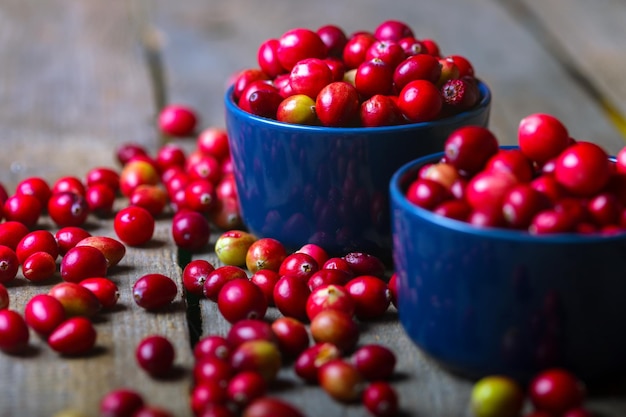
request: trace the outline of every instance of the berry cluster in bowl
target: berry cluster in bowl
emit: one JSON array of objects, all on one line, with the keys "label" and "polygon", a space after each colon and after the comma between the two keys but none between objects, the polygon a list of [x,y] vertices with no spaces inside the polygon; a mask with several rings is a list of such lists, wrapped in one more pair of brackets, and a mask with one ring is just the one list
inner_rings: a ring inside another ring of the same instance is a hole
[{"label": "berry cluster in bowl", "polygon": [[497,139],[491,131],[482,127],[470,126],[457,129],[446,140],[441,158],[422,166],[404,193],[409,202],[443,216],[483,227],[495,227],[529,231],[533,234],[570,233],[590,234],[595,233],[610,234],[621,233],[626,230],[626,146],[612,159],[601,146],[591,142],[576,140],[570,136],[565,125],[552,115],[538,113],[522,118],[518,130],[518,147],[500,147]]},{"label": "berry cluster in bowl", "polygon": [[459,55],[442,55],[436,41],[416,37],[410,26],[401,21],[387,20],[378,25],[373,31],[358,31],[348,36],[341,27],[328,24],[314,31],[306,28],[291,29],[278,38],[265,40],[259,47],[257,56],[258,68],[245,69],[234,77],[232,97],[241,109],[252,114],[291,124],[318,125],[333,127],[374,127],[426,122],[454,115],[472,108],[480,101],[479,81],[475,77],[473,65],[466,57]]}]

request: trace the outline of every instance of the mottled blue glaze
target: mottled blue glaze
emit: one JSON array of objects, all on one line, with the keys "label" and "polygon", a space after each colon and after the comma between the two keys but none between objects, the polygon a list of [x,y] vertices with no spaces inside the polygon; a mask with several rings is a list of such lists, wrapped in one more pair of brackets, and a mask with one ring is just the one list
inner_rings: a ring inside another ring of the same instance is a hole
[{"label": "mottled blue glaze", "polygon": [[404,198],[404,192],[420,167],[439,158],[441,154],[422,158],[405,165],[394,174],[390,184],[395,269],[398,274],[399,317],[408,336],[422,349],[445,367],[472,377],[503,373],[522,379],[528,379],[535,372],[548,366],[565,366],[586,379],[623,374],[626,370],[626,233],[609,237],[572,235],[559,235],[535,237],[521,231],[487,228],[479,229],[468,224],[443,217],[413,205]]},{"label": "mottled blue glaze", "polygon": [[270,237],[278,239],[291,249],[296,249],[307,243],[318,243],[332,254],[344,254],[350,251],[366,251],[381,257],[391,264],[391,231],[389,214],[388,185],[394,171],[409,160],[441,150],[448,135],[454,130],[467,124],[487,126],[492,95],[486,85],[480,83],[481,101],[477,108],[452,117],[432,122],[389,127],[365,128],[333,128],[287,124],[245,113],[232,101],[232,88],[225,94],[226,122],[243,220],[249,230],[259,237]]}]

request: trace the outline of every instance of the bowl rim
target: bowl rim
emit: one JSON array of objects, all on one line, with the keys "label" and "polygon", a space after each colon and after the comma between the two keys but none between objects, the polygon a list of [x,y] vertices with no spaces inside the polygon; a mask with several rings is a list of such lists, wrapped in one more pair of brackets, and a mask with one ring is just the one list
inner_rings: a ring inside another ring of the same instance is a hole
[{"label": "bowl rim", "polygon": [[[510,229],[493,227],[476,227],[466,222],[439,215],[431,211],[413,204],[405,198],[403,185],[407,175],[416,175],[419,168],[425,164],[437,161],[445,155],[443,151],[418,158],[408,162],[396,170],[392,176],[389,186],[390,200],[392,206],[391,217],[396,217],[394,205],[397,205],[400,209],[412,217],[419,217],[436,226],[467,235],[510,242],[527,242],[537,244],[581,244],[618,241],[626,241],[626,231],[609,234],[593,233],[589,234],[563,233],[546,234],[541,236],[533,235],[523,230]],[[514,149],[516,146],[501,146],[501,149]]]},{"label": "bowl rim", "polygon": [[451,116],[426,122],[402,124],[398,125],[371,127],[335,127],[289,124],[272,119],[251,114],[243,110],[237,105],[233,99],[233,94],[234,86],[232,85],[228,88],[224,96],[224,101],[227,113],[230,112],[238,116],[247,118],[257,123],[266,125],[285,130],[292,130],[310,132],[322,132],[326,133],[330,131],[339,134],[361,134],[366,130],[373,133],[388,132],[392,133],[418,129],[430,128],[434,128],[447,125],[451,123],[461,123],[465,120],[470,118],[481,112],[488,110],[492,100],[492,94],[488,85],[480,79],[476,79],[480,93],[481,98],[478,104],[473,108]]}]

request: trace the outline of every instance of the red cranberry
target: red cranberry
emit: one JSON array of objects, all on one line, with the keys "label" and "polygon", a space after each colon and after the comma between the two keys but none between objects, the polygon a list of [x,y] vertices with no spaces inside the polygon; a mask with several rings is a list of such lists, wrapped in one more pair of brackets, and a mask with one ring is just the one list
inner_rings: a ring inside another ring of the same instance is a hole
[{"label": "red cranberry", "polygon": [[[29,177],[19,182],[16,187],[15,194],[24,195],[32,195],[36,197],[39,201],[42,207],[46,206],[49,198],[51,197],[52,193],[50,185],[42,178],[38,177]],[[7,199],[5,198],[3,201]]]},{"label": "red cranberry", "polygon": [[354,312],[358,319],[367,320],[378,318],[384,315],[389,306],[391,298],[389,292],[386,282],[376,276],[368,275],[363,275],[355,277],[347,283],[345,287],[352,300],[354,301],[355,308]]},{"label": "red cranberry", "polygon": [[305,253],[296,252],[289,255],[284,259],[279,268],[278,273],[281,276],[288,275],[294,275],[306,280],[319,269],[317,263],[313,257]]},{"label": "red cranberry", "polygon": [[137,206],[129,206],[119,211],[116,215],[114,221],[114,229],[117,236],[121,241],[130,246],[141,246],[148,242],[153,237],[155,226],[155,220],[148,210]]},{"label": "red cranberry", "polygon": [[45,252],[51,255],[55,261],[59,253],[59,249],[57,241],[52,233],[46,230],[36,230],[25,235],[18,244],[16,250],[16,254],[20,263],[24,263],[27,257],[37,252]]},{"label": "red cranberry", "polygon": [[377,381],[368,385],[363,392],[362,401],[365,407],[376,417],[392,417],[397,415],[398,411],[398,397],[396,392],[389,383],[382,381]]},{"label": "red cranberry", "polygon": [[282,314],[287,317],[292,317],[301,321],[308,320],[306,309],[306,302],[311,292],[306,281],[296,276],[290,275],[285,275],[279,279],[274,288],[273,297],[275,305]]},{"label": "red cranberry", "polygon": [[225,405],[228,399],[226,388],[223,384],[218,383],[214,381],[205,381],[193,386],[190,397],[190,404],[191,410],[195,416],[201,415],[204,410],[214,405]]},{"label": "red cranberry", "polygon": [[280,352],[276,344],[265,340],[249,340],[238,346],[233,352],[231,358],[231,364],[235,372],[251,371],[260,373],[266,381],[270,382],[274,381],[282,364],[282,360]]},{"label": "red cranberry", "polygon": [[354,272],[355,275],[372,275],[383,279],[385,272],[385,267],[382,261],[377,257],[373,255],[362,252],[351,252],[343,256],[343,259],[350,265],[350,269]]},{"label": "red cranberry", "polygon": [[271,326],[269,323],[260,319],[244,319],[234,323],[229,330],[226,337],[227,342],[232,348],[236,348],[244,342],[250,340],[264,340],[272,342],[276,342],[276,338]]},{"label": "red cranberry", "polygon": [[297,28],[285,32],[279,39],[279,43],[277,51],[277,56],[280,63],[287,71],[291,71],[294,66],[299,61],[306,58],[325,58],[327,55],[327,47],[317,33],[304,28]]},{"label": "red cranberry", "polygon": [[359,347],[352,355],[351,361],[363,377],[371,381],[382,380],[388,380],[393,374],[396,363],[396,358],[394,353],[388,348],[384,346],[376,344],[370,344]]},{"label": "red cranberry", "polygon": [[586,388],[576,376],[565,370],[556,368],[543,371],[537,375],[530,383],[529,391],[531,401],[536,409],[546,411],[557,415],[561,415],[572,408],[579,407],[583,402],[586,396]]},{"label": "red cranberry", "polygon": [[16,250],[18,244],[23,237],[30,231],[26,225],[18,221],[5,220],[4,222],[0,223],[0,245],[8,247],[14,251]]},{"label": "red cranberry", "polygon": [[142,339],[137,346],[135,353],[136,359],[140,367],[153,377],[162,377],[170,374],[173,368],[173,364],[175,359],[175,348],[169,339],[160,335],[152,335]]},{"label": "red cranberry", "polygon": [[274,417],[278,416],[283,417],[305,417],[298,409],[281,399],[269,397],[260,397],[252,402],[243,410],[242,417]]},{"label": "red cranberry", "polygon": [[107,261],[102,252],[94,247],[88,246],[75,246],[66,253],[61,260],[60,269],[61,277],[64,281],[77,283],[88,277],[106,276],[107,270]]},{"label": "red cranberry", "polygon": [[309,320],[311,320],[321,312],[330,309],[336,309],[345,313],[349,316],[353,316],[355,309],[355,301],[350,295],[347,289],[342,286],[330,285],[317,287],[308,297],[306,303],[306,310]]},{"label": "red cranberry", "polygon": [[552,116],[547,114],[532,114],[522,119],[518,128],[518,142],[521,150],[530,160],[535,161],[541,164],[548,161],[561,153],[569,144],[569,135],[567,129],[559,120]]},{"label": "red cranberry", "polygon": [[49,336],[47,340],[48,344],[52,349],[61,354],[70,356],[83,355],[92,350],[95,345],[97,337],[96,331],[90,320],[84,317],[72,317],[61,323]]},{"label": "red cranberry", "polygon": [[405,23],[400,21],[394,20],[386,20],[378,25],[375,30],[374,35],[377,39],[382,40],[390,40],[397,41],[403,38],[410,37],[414,36],[412,29]]},{"label": "red cranberry", "polygon": [[295,358],[298,356],[309,346],[310,342],[308,331],[303,323],[296,319],[291,317],[280,317],[272,322],[271,327],[277,341],[280,350],[283,355],[289,358]]},{"label": "red cranberry", "polygon": [[175,244],[180,248],[192,251],[198,251],[206,247],[209,241],[211,231],[208,219],[199,212],[184,210],[175,214],[172,223],[172,234]]},{"label": "red cranberry", "polygon": [[258,286],[264,294],[268,304],[268,306],[275,306],[273,294],[275,287],[281,276],[276,272],[268,269],[264,269],[256,272],[250,278],[251,282]]},{"label": "red cranberry", "polygon": [[10,297],[8,291],[4,285],[0,284],[0,310],[6,309],[9,307],[10,301]]},{"label": "red cranberry", "polygon": [[85,184],[89,187],[98,184],[103,184],[107,186],[115,192],[119,191],[119,173],[112,168],[104,167],[96,167],[89,170],[86,175],[85,180]]},{"label": "red cranberry", "polygon": [[99,404],[100,417],[131,417],[140,409],[145,405],[144,399],[139,393],[132,389],[124,388],[119,388],[109,392],[102,397]]},{"label": "red cranberry", "polygon": [[466,172],[471,175],[480,171],[485,165],[490,158],[499,151],[497,138],[488,129],[477,126],[460,127],[449,135],[444,145],[444,151],[447,163],[451,164],[461,171]]},{"label": "red cranberry", "polygon": [[22,265],[22,275],[28,280],[32,282],[38,282],[45,281],[53,277],[56,271],[56,263],[54,258],[47,252],[35,252],[26,258]]},{"label": "red cranberry", "polygon": [[249,248],[246,255],[246,265],[249,271],[253,274],[259,270],[264,269],[269,269],[278,272],[281,264],[287,255],[284,245],[275,239],[269,238],[261,238],[254,242]]},{"label": "red cranberry", "polygon": [[27,303],[24,309],[24,318],[29,327],[39,334],[45,336],[49,335],[59,324],[65,320],[65,309],[59,300],[47,294],[39,294],[30,299]]},{"label": "red cranberry", "polygon": [[20,264],[17,256],[14,250],[7,246],[0,245],[0,283],[7,283],[13,280],[16,276],[19,269]]},{"label": "red cranberry", "polygon": [[321,90],[316,99],[315,106],[316,113],[322,125],[327,126],[336,127],[349,126],[359,117],[360,105],[358,92],[353,85],[343,81],[337,81],[327,85]]},{"label": "red cranberry", "polygon": [[218,301],[218,296],[223,286],[228,282],[237,279],[247,279],[247,274],[245,270],[239,267],[230,265],[224,265],[226,266],[221,266],[208,273],[203,285],[203,292],[204,296],[213,301]]},{"label": "red cranberry", "polygon": [[37,197],[30,195],[14,195],[9,197],[4,203],[2,211],[6,220],[11,221],[20,222],[29,229],[34,227],[37,223],[42,212],[42,207]]},{"label": "red cranberry", "polygon": [[203,296],[204,284],[209,274],[215,270],[215,268],[209,261],[202,259],[194,259],[183,268],[182,278],[183,286],[188,293],[198,296]]},{"label": "red cranberry", "polygon": [[559,154],[555,167],[555,177],[559,184],[572,193],[576,195],[588,197],[598,193],[608,182],[611,175],[611,168],[608,156],[604,150],[598,145],[588,142],[579,142],[569,147]]},{"label": "red cranberry", "polygon": [[119,240],[106,236],[89,236],[79,241],[76,245],[76,247],[87,246],[93,247],[99,250],[104,256],[106,260],[108,269],[115,266],[124,258],[126,251],[125,247]]},{"label": "red cranberry", "polygon": [[212,357],[224,361],[229,359],[232,349],[225,337],[217,335],[209,335],[201,338],[195,345],[193,350],[194,358],[198,361],[206,357]]},{"label": "red cranberry", "polygon": [[55,234],[56,239],[59,247],[59,254],[63,256],[80,241],[92,235],[88,231],[81,227],[72,226],[68,226],[59,229]]},{"label": "red cranberry", "polygon": [[249,371],[243,371],[232,377],[227,386],[227,394],[230,401],[240,407],[244,407],[256,399],[264,396],[268,388],[266,379],[259,372]]},{"label": "red cranberry", "polygon": [[158,117],[158,123],[160,130],[166,134],[176,137],[180,137],[189,136],[193,134],[197,124],[198,119],[194,111],[189,107],[177,104],[171,104],[161,110]]},{"label": "red cranberry", "polygon": [[351,278],[353,274],[344,271],[339,269],[321,269],[316,272],[308,279],[307,284],[310,290],[312,291],[321,286],[329,285],[333,285],[344,286]]},{"label": "red cranberry", "polygon": [[226,320],[232,323],[245,319],[264,318],[267,308],[267,302],[263,293],[255,284],[246,279],[236,279],[225,283],[219,292],[217,302],[219,311]]},{"label": "red cranberry", "polygon": [[116,305],[120,294],[118,287],[113,281],[103,277],[92,277],[83,280],[78,284],[86,288],[94,294],[99,301],[102,308],[109,309]]},{"label": "red cranberry", "polygon": [[62,305],[67,317],[81,316],[86,317],[90,317],[96,314],[102,308],[98,299],[89,289],[72,282],[62,282],[53,286],[48,292],[48,294],[58,300]]},{"label": "red cranberry", "polygon": [[86,220],[89,213],[89,206],[87,201],[83,195],[67,191],[65,192],[58,192],[53,194],[48,201],[47,209],[49,215],[58,227],[74,226],[81,226]]},{"label": "red cranberry", "polygon": [[318,383],[318,369],[325,363],[334,359],[340,358],[342,354],[335,344],[327,342],[323,342],[321,343],[317,343],[303,350],[298,356],[294,364],[294,370],[296,374],[305,381],[309,383]]},{"label": "red cranberry", "polygon": [[346,403],[354,402],[360,399],[363,392],[364,382],[362,377],[353,365],[341,359],[334,359],[321,366],[318,371],[318,380],[321,387],[333,398],[338,401]]},{"label": "red cranberry", "polygon": [[359,329],[357,323],[353,320],[351,316],[342,311],[333,309],[328,309],[320,312],[312,319],[310,326],[310,332],[312,337],[317,343],[324,342],[329,342],[334,344],[343,352],[349,352],[355,347],[359,337]]},{"label": "red cranberry", "polygon": [[29,332],[28,327],[23,317],[17,311],[6,309],[0,310],[0,350],[5,351],[3,352],[14,354],[22,352],[27,346],[29,339]]},{"label": "red cranberry", "polygon": [[178,289],[176,283],[170,278],[164,275],[156,273],[152,273],[141,276],[133,285],[132,292],[133,298],[137,305],[147,310],[156,310],[161,309],[171,304],[178,294]]},{"label": "red cranberry", "polygon": [[403,115],[411,122],[423,122],[430,121],[436,118],[439,114],[443,105],[443,100],[437,87],[431,82],[424,80],[413,80],[403,87],[398,96],[398,106]]}]

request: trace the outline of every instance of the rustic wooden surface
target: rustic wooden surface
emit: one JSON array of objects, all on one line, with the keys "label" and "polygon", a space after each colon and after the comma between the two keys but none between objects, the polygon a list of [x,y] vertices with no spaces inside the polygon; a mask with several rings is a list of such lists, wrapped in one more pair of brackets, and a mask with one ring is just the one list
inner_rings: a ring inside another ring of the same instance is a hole
[{"label": "rustic wooden surface", "polygon": [[[490,85],[495,95],[490,126],[504,144],[514,143],[518,120],[531,112],[550,112],[563,120],[574,137],[595,141],[613,153],[625,145],[619,122],[626,111],[626,85],[623,81],[626,4],[617,0],[578,1],[486,0],[442,0],[435,2],[407,0],[388,2],[366,0],[295,2],[288,0],[267,0],[262,2],[187,0],[183,3],[160,0],[135,0],[127,2],[88,2],[77,0],[5,0],[0,6],[0,180],[10,192],[21,179],[37,174],[51,181],[68,174],[82,177],[91,166],[115,166],[114,149],[123,142],[137,142],[154,152],[160,144],[153,121],[159,102],[185,102],[199,110],[203,125],[223,126],[222,97],[228,77],[235,71],[255,65],[256,49],[261,41],[298,26],[313,28],[329,23],[339,24],[348,32],[371,28],[387,18],[405,19],[419,35],[437,40],[443,52],[464,54],[474,62],[478,75]],[[133,304],[129,291],[135,279],[147,272],[160,272],[180,281],[176,249],[171,241],[167,219],[161,219],[153,244],[145,248],[129,248],[126,258],[109,275],[121,288],[120,308],[99,315],[96,325],[99,335],[96,352],[85,359],[68,359],[56,355],[32,334],[31,349],[23,356],[0,355],[0,417],[21,415],[39,417],[70,408],[95,417],[99,398],[112,388],[131,385],[145,395],[147,401],[167,408],[179,416],[188,416],[187,395],[190,384],[189,371],[193,363],[182,292],[171,310],[150,315]],[[398,356],[398,376],[393,382],[399,393],[404,416],[470,416],[467,405],[472,382],[447,373],[431,362],[405,337],[392,308],[385,319],[366,326],[361,342],[376,341],[392,347]],[[176,341],[179,371],[175,377],[160,382],[149,378],[135,365],[133,353],[138,340],[151,333],[163,333]],[[343,406],[329,400],[319,388],[302,386],[286,368],[280,375],[285,387],[275,394],[301,406],[311,416],[363,416],[365,412],[359,405]],[[626,391],[620,389],[592,396],[589,407],[606,417],[626,415]],[[229,328],[210,301],[202,300],[198,309],[202,323],[191,338],[212,333],[224,334]],[[52,284],[33,286],[20,277],[9,288],[12,307],[21,312],[30,295],[47,291]],[[91,233],[114,236],[110,220],[90,219]],[[210,246],[197,256],[219,265]],[[40,226],[55,230],[45,217]]]}]

